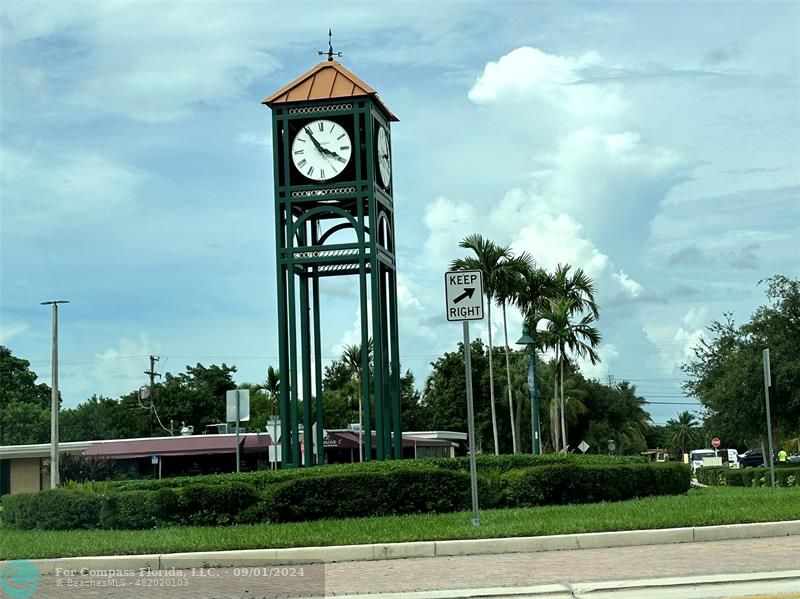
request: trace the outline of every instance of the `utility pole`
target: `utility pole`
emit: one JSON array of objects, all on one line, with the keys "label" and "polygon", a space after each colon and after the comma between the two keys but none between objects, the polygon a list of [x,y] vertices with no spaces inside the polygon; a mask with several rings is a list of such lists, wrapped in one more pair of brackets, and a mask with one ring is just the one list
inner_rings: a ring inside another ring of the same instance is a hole
[{"label": "utility pole", "polygon": [[58,436],[59,430],[58,426],[59,406],[58,375],[58,304],[69,303],[69,300],[55,300],[42,302],[41,305],[52,305],[52,349],[51,366],[52,370],[51,393],[51,450],[50,473],[50,485],[53,490],[59,485],[59,459]]},{"label": "utility pole", "polygon": [[155,372],[155,362],[159,361],[161,358],[150,354],[149,358],[150,362],[150,367],[149,371],[145,371],[144,374],[148,375],[150,380],[149,387],[149,396],[150,404],[149,408],[150,416],[150,425],[151,433],[152,435],[153,423],[153,418],[155,409],[154,404],[154,390],[155,378],[156,376],[161,377],[161,373]]},{"label": "utility pole", "polygon": [[770,407],[769,388],[771,385],[771,374],[769,348],[765,348],[762,353],[764,376],[764,384],[766,411],[766,415],[767,425],[769,458],[768,463],[770,470],[771,487],[776,487],[773,454],[773,441],[771,417]]}]

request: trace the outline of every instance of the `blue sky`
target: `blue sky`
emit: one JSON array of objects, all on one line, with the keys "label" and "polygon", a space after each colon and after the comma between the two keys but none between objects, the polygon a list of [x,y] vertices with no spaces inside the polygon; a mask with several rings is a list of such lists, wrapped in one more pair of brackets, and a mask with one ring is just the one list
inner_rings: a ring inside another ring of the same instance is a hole
[{"label": "blue sky", "polygon": [[[115,397],[146,383],[147,355],[161,355],[160,370],[176,372],[195,362],[236,364],[239,383],[260,381],[268,364],[277,365],[270,115],[259,101],[316,64],[330,25],[343,64],[372,86],[401,120],[392,127],[394,178],[399,251],[401,359],[422,385],[432,360],[458,343],[462,328],[444,321],[442,276],[464,235],[475,232],[533,254],[544,267],[566,262],[585,268],[600,286],[602,362],[587,375],[631,380],[651,402],[681,402],[679,365],[711,320],[731,311],[741,323],[765,300],[757,281],[776,273],[800,275],[800,182],[797,175],[800,152],[800,4],[760,2],[667,3],[401,2],[272,3],[240,2],[103,2],[6,3],[2,10],[2,139],[2,246],[0,339],[49,382],[50,314],[40,300],[70,299],[60,312],[60,384],[66,407],[97,393]],[[333,358],[343,343],[357,342],[357,298],[347,280],[324,286],[323,355]],[[654,403],[648,408],[658,424],[689,406]],[[510,314],[511,337],[519,337],[520,318]],[[486,339],[486,322],[472,331]]]}]

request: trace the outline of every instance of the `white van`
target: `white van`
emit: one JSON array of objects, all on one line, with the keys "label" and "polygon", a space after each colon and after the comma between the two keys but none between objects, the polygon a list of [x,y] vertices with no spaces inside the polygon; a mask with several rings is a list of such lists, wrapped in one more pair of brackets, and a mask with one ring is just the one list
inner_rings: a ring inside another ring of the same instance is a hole
[{"label": "white van", "polygon": [[704,458],[714,458],[718,454],[712,449],[698,449],[690,452],[689,461],[693,475],[699,467],[703,467],[703,462]]}]

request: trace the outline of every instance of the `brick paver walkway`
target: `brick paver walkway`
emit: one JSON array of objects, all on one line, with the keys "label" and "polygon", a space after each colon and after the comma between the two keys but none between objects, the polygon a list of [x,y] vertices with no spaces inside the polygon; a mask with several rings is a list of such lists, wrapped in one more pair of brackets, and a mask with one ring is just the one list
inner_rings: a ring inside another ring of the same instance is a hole
[{"label": "brick paver walkway", "polygon": [[[348,562],[306,566],[303,577],[287,575],[293,571],[267,571],[248,568],[237,569],[229,568],[207,572],[184,570],[153,577],[124,576],[117,578],[44,576],[34,599],[73,597],[77,599],[90,599],[110,597],[131,598],[136,597],[250,599],[320,595],[323,589],[328,596],[355,593],[476,588],[500,586],[525,586],[563,582],[578,582],[710,574],[758,572],[800,569],[800,536],[774,538],[615,548],[454,557],[420,558],[364,562]],[[116,586],[98,586],[113,582]]]}]

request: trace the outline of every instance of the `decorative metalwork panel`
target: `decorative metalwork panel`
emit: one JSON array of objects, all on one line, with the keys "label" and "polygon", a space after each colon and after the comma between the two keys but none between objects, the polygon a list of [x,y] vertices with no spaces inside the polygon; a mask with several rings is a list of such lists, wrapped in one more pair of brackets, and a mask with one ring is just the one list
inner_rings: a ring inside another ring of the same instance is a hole
[{"label": "decorative metalwork panel", "polygon": [[326,195],[333,195],[352,194],[356,191],[355,187],[352,186],[348,187],[341,187],[333,188],[298,191],[291,192],[291,198],[310,197],[314,197]]},{"label": "decorative metalwork panel", "polygon": [[[338,249],[336,250],[306,251],[295,251],[293,255],[295,260],[338,257],[353,256],[358,256],[358,249]],[[368,249],[365,253],[369,254]]]},{"label": "decorative metalwork panel", "polygon": [[302,114],[314,114],[324,112],[347,110],[352,110],[353,105],[349,103],[347,104],[338,104],[318,106],[297,108],[292,108],[287,112],[291,115]]}]

